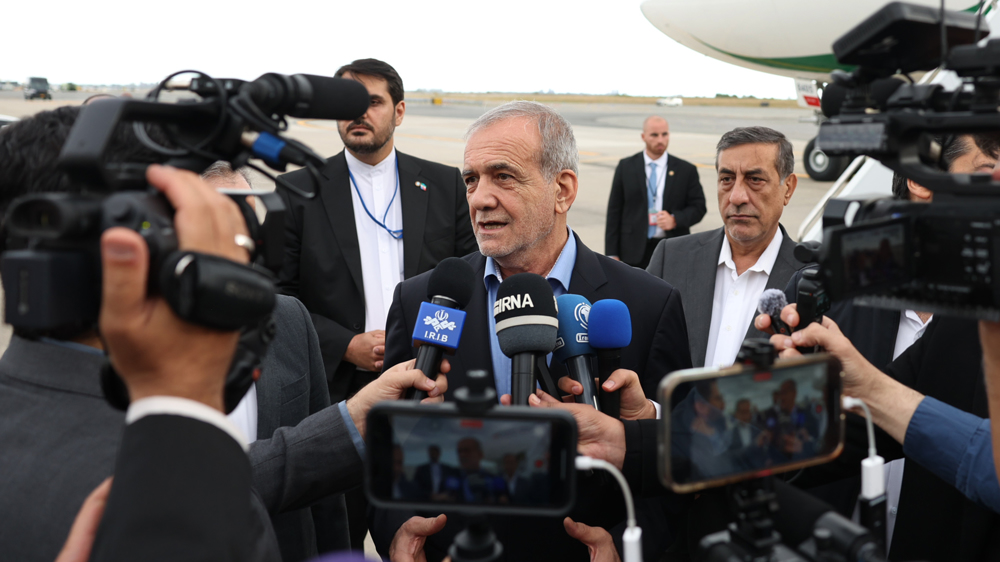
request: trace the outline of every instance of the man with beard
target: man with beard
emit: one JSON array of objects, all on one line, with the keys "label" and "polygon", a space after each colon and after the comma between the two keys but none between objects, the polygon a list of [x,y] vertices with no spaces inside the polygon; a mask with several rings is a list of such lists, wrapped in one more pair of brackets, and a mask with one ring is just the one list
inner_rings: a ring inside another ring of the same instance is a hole
[{"label": "man with beard", "polygon": [[[278,181],[306,192],[316,191],[316,198],[308,199],[287,190],[279,190],[289,211],[286,221],[285,260],[278,285],[284,293],[298,298],[308,308],[319,337],[332,402],[343,400],[377,377],[383,366],[386,315],[397,282],[429,270],[444,258],[468,254],[476,249],[462,177],[457,169],[396,152],[393,135],[405,115],[402,79],[388,63],[373,59],[360,59],[340,68],[335,76],[364,83],[370,94],[370,107],[364,115],[352,121],[338,121],[338,130],[346,150],[329,159],[321,171],[321,182],[315,186],[307,169],[279,176]],[[352,548],[363,549],[365,501],[360,489],[347,494]]]}]

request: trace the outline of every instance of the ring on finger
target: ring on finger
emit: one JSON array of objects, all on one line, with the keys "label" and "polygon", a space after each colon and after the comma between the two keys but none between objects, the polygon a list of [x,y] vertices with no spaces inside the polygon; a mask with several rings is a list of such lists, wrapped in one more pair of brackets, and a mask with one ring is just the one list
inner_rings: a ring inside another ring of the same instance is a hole
[{"label": "ring on finger", "polygon": [[240,247],[246,250],[251,256],[255,253],[256,247],[255,243],[250,237],[243,234],[235,234],[235,244]]}]

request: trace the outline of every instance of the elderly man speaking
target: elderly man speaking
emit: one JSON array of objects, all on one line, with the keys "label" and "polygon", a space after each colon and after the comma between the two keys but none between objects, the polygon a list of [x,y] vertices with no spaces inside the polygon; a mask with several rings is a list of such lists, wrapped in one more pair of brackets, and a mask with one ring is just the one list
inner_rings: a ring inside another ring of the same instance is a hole
[{"label": "elderly man speaking", "polygon": [[[578,192],[578,153],[571,125],[557,112],[537,102],[514,101],[492,109],[472,124],[468,132],[462,174],[466,185],[471,221],[480,250],[465,257],[478,276],[467,310],[467,316],[460,347],[451,361],[450,389],[464,387],[466,372],[479,368],[491,373],[499,396],[511,392],[511,362],[500,350],[493,323],[493,308],[499,286],[508,276],[529,271],[547,278],[556,296],[568,293],[579,294],[594,302],[603,299],[621,299],[631,312],[633,338],[630,345],[622,351],[622,367],[637,373],[647,396],[651,398],[660,379],[669,372],[691,366],[684,313],[678,292],[665,281],[589,250],[567,224],[567,216]],[[586,548],[568,536],[559,520],[521,517],[491,519],[508,560],[588,560]],[[397,285],[387,324],[386,365],[414,357],[411,336],[420,304],[426,297],[429,274],[422,274]],[[427,560],[439,560],[464,522],[452,517],[445,531],[427,539]],[[382,546],[393,536],[405,517],[377,513],[373,537]],[[582,492],[573,519],[599,511],[597,498]],[[554,379],[567,375],[564,366],[552,364],[551,368]]]}]

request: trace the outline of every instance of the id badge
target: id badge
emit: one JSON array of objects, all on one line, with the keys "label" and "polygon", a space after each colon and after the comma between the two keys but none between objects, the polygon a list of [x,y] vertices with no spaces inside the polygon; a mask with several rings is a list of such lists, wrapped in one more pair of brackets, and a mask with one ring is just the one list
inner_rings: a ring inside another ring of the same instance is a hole
[{"label": "id badge", "polygon": [[657,224],[657,217],[658,213],[656,212],[650,212],[648,215],[648,225],[651,226],[656,226]]}]

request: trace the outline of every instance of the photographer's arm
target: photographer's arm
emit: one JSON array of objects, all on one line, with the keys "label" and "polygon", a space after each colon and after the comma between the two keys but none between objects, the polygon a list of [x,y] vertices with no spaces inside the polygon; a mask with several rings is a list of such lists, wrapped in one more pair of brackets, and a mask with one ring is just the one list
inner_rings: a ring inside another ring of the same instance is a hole
[{"label": "photographer's arm", "polygon": [[[871,410],[873,421],[902,445],[905,455],[953,486],[970,499],[1000,513],[1000,487],[994,466],[990,422],[921,394],[886,375],[868,363],[841,333],[835,323],[826,318],[822,326],[815,323],[791,336],[772,336],[772,341],[783,357],[798,356],[795,346],[819,345],[838,358],[843,366],[844,394],[864,400]],[[782,311],[782,319],[794,326],[798,320],[793,304]],[[769,325],[769,319],[762,315],[758,320],[758,327]],[[984,350],[991,343],[983,337]]]}]

